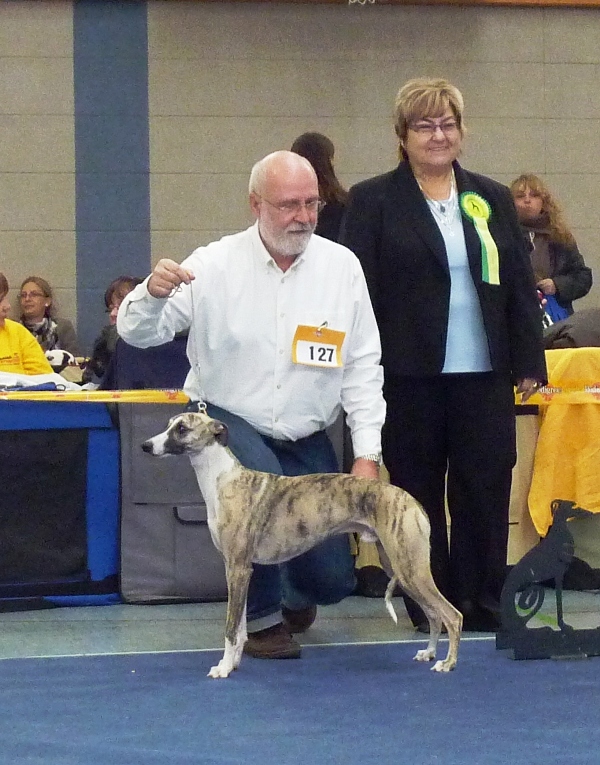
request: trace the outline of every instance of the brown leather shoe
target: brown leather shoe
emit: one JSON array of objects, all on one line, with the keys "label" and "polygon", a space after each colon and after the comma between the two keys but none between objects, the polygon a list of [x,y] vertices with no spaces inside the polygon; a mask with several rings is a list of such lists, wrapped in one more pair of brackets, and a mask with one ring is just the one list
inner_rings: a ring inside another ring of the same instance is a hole
[{"label": "brown leather shoe", "polygon": [[304,609],[298,610],[292,610],[282,606],[283,623],[291,634],[297,634],[305,632],[314,623],[317,613],[317,606],[313,605]]},{"label": "brown leather shoe", "polygon": [[244,654],[261,659],[291,659],[300,658],[301,654],[301,647],[299,643],[293,639],[289,632],[283,624],[280,623],[260,631],[248,634],[248,638],[243,650]]}]

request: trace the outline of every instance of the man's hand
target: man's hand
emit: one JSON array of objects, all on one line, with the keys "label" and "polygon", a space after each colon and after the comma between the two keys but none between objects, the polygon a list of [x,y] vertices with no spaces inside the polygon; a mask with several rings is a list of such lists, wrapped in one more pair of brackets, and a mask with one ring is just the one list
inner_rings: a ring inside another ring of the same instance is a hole
[{"label": "man's hand", "polygon": [[544,295],[556,295],[556,286],[553,280],[549,278],[546,279],[540,280],[537,284],[537,288],[542,291]]},{"label": "man's hand", "polygon": [[525,378],[517,382],[517,392],[522,394],[521,399],[521,403],[524,403],[539,389],[540,385],[539,381],[532,378]]},{"label": "man's hand", "polygon": [[351,470],[351,474],[360,477],[378,479],[380,474],[380,467],[376,462],[362,458],[358,458],[354,462]]},{"label": "man's hand", "polygon": [[188,284],[195,278],[193,273],[187,269],[183,268],[173,260],[167,259],[161,259],[157,263],[147,284],[148,291],[154,298],[167,298],[181,283]]}]

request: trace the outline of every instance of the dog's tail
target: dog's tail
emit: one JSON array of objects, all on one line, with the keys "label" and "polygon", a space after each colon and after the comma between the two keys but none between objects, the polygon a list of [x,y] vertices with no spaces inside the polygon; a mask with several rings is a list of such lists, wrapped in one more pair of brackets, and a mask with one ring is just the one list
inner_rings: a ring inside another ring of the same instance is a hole
[{"label": "dog's tail", "polygon": [[398,619],[393,605],[391,601],[392,596],[398,583],[398,578],[394,575],[390,580],[386,590],[385,597],[385,605],[388,612],[395,623],[398,624]]}]

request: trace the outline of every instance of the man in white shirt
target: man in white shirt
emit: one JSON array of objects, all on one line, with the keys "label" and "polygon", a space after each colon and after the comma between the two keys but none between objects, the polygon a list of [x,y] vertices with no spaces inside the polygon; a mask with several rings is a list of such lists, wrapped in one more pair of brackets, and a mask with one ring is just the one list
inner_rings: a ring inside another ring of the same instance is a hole
[{"label": "man in white shirt", "polygon": [[[167,258],[159,261],[151,275],[125,298],[118,312],[118,334],[132,346],[147,347],[170,341],[178,331],[190,329],[187,350],[191,368],[183,388],[193,402],[206,401],[208,414],[226,423],[229,430],[229,447],[246,467],[287,476],[339,470],[334,451],[324,430],[345,410],[356,457],[351,472],[364,477],[379,476],[380,435],[385,415],[379,335],[361,266],[355,256],[344,247],[313,234],[320,204],[316,174],[308,161],[293,152],[278,151],[255,164],[249,181],[250,205],[257,222],[248,229],[195,250],[181,265]],[[289,633],[305,631],[315,619],[316,605],[338,602],[354,589],[353,563],[347,535],[339,535],[282,566],[255,565],[248,596],[248,640],[244,652],[260,658],[297,658],[301,647]]]}]

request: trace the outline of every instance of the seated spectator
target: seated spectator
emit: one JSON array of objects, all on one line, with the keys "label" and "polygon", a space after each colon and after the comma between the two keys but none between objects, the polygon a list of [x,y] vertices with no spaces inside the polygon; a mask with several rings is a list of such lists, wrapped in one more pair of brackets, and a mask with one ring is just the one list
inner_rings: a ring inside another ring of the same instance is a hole
[{"label": "seated spectator", "polygon": [[320,198],[326,204],[319,213],[315,233],[333,241],[337,241],[342,219],[345,209],[348,193],[336,176],[333,163],[334,157],[334,145],[331,140],[324,135],[316,132],[308,132],[299,136],[292,144],[291,151],[307,159],[313,167],[317,176]]},{"label": "seated spectator", "polygon": [[53,370],[36,340],[21,324],[7,318],[11,308],[8,296],[9,286],[5,275],[0,272],[0,371],[9,373],[34,375],[52,373]]},{"label": "seated spectator", "polygon": [[511,189],[519,220],[524,231],[532,242],[531,259],[538,289],[547,302],[544,306],[552,321],[562,320],[573,313],[572,301],[587,295],[592,285],[592,271],[586,265],[578,249],[576,241],[563,218],[562,212],[558,203],[548,188],[540,178],[532,174],[523,174],[512,182]]},{"label": "seated spectator", "polygon": [[131,276],[119,276],[110,283],[105,293],[104,300],[109,319],[109,323],[102,329],[100,334],[94,343],[93,350],[84,372],[84,382],[90,382],[95,378],[102,379],[108,369],[118,338],[116,326],[116,320],[118,309],[124,297],[136,286],[141,283],[143,279]]},{"label": "seated spectator", "polygon": [[68,319],[55,318],[54,313],[52,290],[49,283],[43,278],[31,275],[22,282],[19,295],[20,307],[20,321],[34,336],[44,351],[62,350],[67,351],[74,356],[79,356],[77,337],[72,323]]}]

